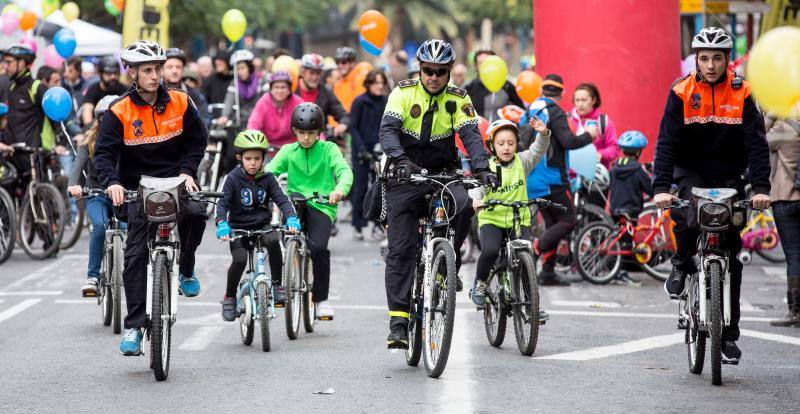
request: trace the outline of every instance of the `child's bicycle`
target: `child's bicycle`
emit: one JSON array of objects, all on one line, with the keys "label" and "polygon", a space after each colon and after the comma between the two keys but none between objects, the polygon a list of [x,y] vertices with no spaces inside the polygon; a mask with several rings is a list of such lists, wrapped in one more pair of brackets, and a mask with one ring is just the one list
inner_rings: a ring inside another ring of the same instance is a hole
[{"label": "child's bicycle", "polygon": [[487,281],[486,303],[483,307],[485,332],[490,345],[497,347],[501,346],[505,337],[507,318],[513,315],[515,336],[519,351],[526,356],[532,355],[537,345],[539,328],[544,322],[539,320],[539,299],[537,275],[531,241],[523,239],[521,224],[521,211],[535,205],[539,208],[550,208],[566,210],[565,206],[542,199],[535,199],[528,201],[507,202],[499,200],[490,200],[480,208],[490,210],[497,206],[511,207],[513,214],[513,228],[504,236],[503,247]]},{"label": "child's bicycle", "polygon": [[738,257],[743,264],[749,264],[752,260],[752,252],[757,254],[766,260],[773,263],[785,263],[786,259],[781,245],[774,218],[772,214],[772,209],[761,211],[751,210],[749,221],[740,233],[742,238],[743,248]]},{"label": "child's bicycle", "polygon": [[651,208],[643,211],[636,225],[628,215],[623,215],[615,227],[602,222],[591,223],[580,232],[576,241],[577,268],[582,277],[593,284],[607,284],[616,277],[622,266],[623,257],[630,257],[648,274],[659,281],[667,280],[671,268],[670,260],[675,253],[675,243],[672,231],[673,223],[670,217],[670,210],[659,213]]},{"label": "child's bicycle", "polygon": [[260,325],[262,351],[267,352],[271,350],[269,326],[270,321],[276,317],[275,307],[273,299],[274,295],[272,281],[266,270],[266,248],[261,241],[262,237],[277,230],[271,229],[261,230],[250,230],[232,229],[229,241],[233,241],[242,238],[246,239],[246,243],[248,254],[248,263],[247,270],[241,280],[237,292],[237,310],[239,314],[240,333],[243,344],[251,345],[253,341],[256,322]]}]

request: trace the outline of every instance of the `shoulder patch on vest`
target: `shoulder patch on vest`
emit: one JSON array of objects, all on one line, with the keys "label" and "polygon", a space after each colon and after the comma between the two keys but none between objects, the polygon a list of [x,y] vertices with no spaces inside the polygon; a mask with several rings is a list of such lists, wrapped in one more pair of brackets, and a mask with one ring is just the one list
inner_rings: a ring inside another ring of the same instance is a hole
[{"label": "shoulder patch on vest", "polygon": [[417,79],[406,79],[399,82],[398,85],[400,88],[404,88],[414,86],[420,81]]},{"label": "shoulder patch on vest", "polygon": [[464,98],[467,94],[466,90],[463,89],[458,87],[452,86],[448,86],[447,88],[447,92],[454,95]]}]

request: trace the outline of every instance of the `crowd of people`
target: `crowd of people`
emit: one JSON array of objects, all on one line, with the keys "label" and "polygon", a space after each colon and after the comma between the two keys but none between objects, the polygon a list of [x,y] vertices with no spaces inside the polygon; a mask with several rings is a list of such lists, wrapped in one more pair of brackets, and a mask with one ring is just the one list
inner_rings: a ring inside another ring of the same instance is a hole
[{"label": "crowd of people", "polygon": [[[638,216],[647,195],[660,209],[672,206],[676,198],[690,199],[692,187],[731,187],[744,199],[746,182],[752,185],[751,205],[760,210],[772,206],[787,260],[789,315],[774,324],[800,326],[800,200],[796,176],[800,154],[799,121],[764,117],[752,99],[748,82],[728,70],[733,40],[723,29],[705,28],[695,37],[696,71],[672,85],[657,139],[653,179],[638,160],[649,139],[636,130],[619,133],[611,117],[602,111],[601,91],[591,82],[581,83],[571,91],[571,110],[564,111],[565,81],[557,74],[547,74],[535,102],[524,103],[511,82],[492,94],[478,77],[467,81],[467,66],[457,63],[452,45],[436,39],[423,42],[401,79],[376,68],[362,77],[355,70],[358,53],[348,46],[336,49],[334,68],[318,53],[299,56],[299,76],[283,70],[272,71],[272,63],[289,52],[280,49],[265,59],[248,50],[224,51],[192,60],[182,50],[140,40],[121,51],[122,67],[114,56],[99,57],[95,72],[84,75],[85,63],[80,57],[69,58],[62,71],[42,66],[33,74],[34,51],[20,43],[2,50],[0,99],[8,104],[0,149],[19,172],[31,171],[29,157],[14,152],[13,142],[54,151],[69,182],[68,193],[78,199],[84,187],[107,189],[107,196],[90,199],[86,207],[92,225],[84,297],[97,295],[104,228],[113,206],[122,206],[126,191],[138,188],[140,176],[181,177],[188,191],[197,190],[197,169],[212,129],[231,130],[226,146],[226,177],[213,221],[219,239],[230,239],[232,230],[265,228],[279,211],[287,231],[307,231],[315,281],[313,296],[318,315],[331,320],[335,312],[327,300],[330,277],[329,241],[337,224],[337,204],[349,197],[355,240],[366,240],[362,230],[372,225],[375,234],[387,236],[386,291],[390,320],[389,348],[408,347],[409,296],[418,238],[417,227],[428,189],[404,181],[424,169],[433,174],[460,168],[463,159],[483,187],[471,195],[460,185],[449,188],[456,214],[449,218],[455,229],[455,252],[464,243],[475,215],[482,248],[469,295],[476,306],[485,306],[487,277],[512,226],[510,213],[500,208],[481,209],[490,200],[523,201],[541,197],[565,208],[540,210],[546,228],[531,244],[542,264],[537,278],[542,286],[562,286],[570,283],[555,271],[558,244],[574,230],[577,221],[568,151],[593,145],[599,154],[597,172],[611,187],[596,201],[615,218]],[[128,311],[120,353],[140,355],[145,315],[147,248],[147,226],[138,203],[128,204],[124,280]],[[673,211],[677,249],[665,288],[674,299],[683,292],[686,275],[697,271],[694,262],[698,232],[694,212]],[[179,223],[181,241],[180,290],[187,297],[197,296],[201,288],[193,260],[207,223],[205,212],[191,210]],[[732,319],[724,334],[723,354],[728,361],[738,361],[738,303],[743,266],[736,256],[742,247],[738,229],[732,228],[725,239],[730,252]],[[237,318],[236,290],[247,260],[243,241],[230,242],[232,260],[222,301],[222,317],[229,322]],[[62,85],[71,94],[73,109],[62,133],[44,114],[41,103],[46,89]],[[384,153],[392,173],[385,190],[385,217],[368,216],[364,203],[380,172],[371,166]],[[287,298],[281,283],[282,260],[278,237],[265,237],[277,303]],[[297,207],[286,195],[309,197],[316,193],[328,196],[327,203],[311,200]],[[476,67],[494,51],[482,48],[469,63]],[[31,175],[22,173],[13,193],[19,197]],[[532,239],[530,211],[522,217],[526,238]],[[479,116],[490,123],[484,135],[478,130]],[[277,181],[280,174],[288,174],[285,189]],[[455,134],[463,145],[459,156]]]}]

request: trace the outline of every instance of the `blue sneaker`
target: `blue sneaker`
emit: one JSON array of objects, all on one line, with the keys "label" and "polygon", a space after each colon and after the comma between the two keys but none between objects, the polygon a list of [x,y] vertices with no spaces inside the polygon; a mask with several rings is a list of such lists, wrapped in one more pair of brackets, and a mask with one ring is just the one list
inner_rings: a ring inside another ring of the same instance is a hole
[{"label": "blue sneaker", "polygon": [[481,308],[485,305],[486,297],[486,281],[481,281],[476,279],[470,292],[470,297],[473,303],[476,307]]},{"label": "blue sneaker", "polygon": [[119,349],[120,353],[125,356],[138,356],[143,354],[141,350],[141,343],[143,335],[141,328],[133,328],[131,329],[125,329],[121,343],[120,341]]},{"label": "blue sneaker", "polygon": [[180,280],[179,293],[187,297],[194,297],[200,294],[201,288],[200,283],[195,274],[191,274],[193,275],[187,278],[181,276]]}]

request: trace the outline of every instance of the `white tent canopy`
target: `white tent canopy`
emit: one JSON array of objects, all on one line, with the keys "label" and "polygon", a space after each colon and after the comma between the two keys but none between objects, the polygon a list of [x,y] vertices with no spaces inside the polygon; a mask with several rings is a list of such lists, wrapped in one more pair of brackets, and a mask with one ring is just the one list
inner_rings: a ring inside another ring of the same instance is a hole
[{"label": "white tent canopy", "polygon": [[122,35],[111,30],[100,27],[79,19],[76,19],[69,23],[65,20],[61,11],[57,10],[45,19],[45,21],[73,30],[75,34],[77,46],[75,51],[75,55],[82,56],[90,56],[113,55],[118,54],[120,50],[122,41]]}]

